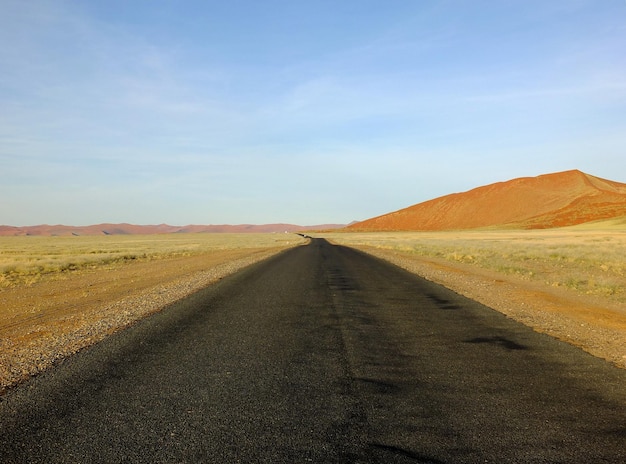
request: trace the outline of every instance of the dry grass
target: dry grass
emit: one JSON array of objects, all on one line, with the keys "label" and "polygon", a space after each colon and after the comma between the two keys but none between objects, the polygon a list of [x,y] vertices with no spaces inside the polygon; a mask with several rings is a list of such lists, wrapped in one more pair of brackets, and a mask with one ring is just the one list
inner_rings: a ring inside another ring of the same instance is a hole
[{"label": "dry grass", "polygon": [[47,277],[88,269],[104,269],[125,262],[146,261],[177,257],[188,257],[223,250],[254,248],[267,248],[282,247],[299,240],[292,234],[200,234],[129,235],[101,236],[44,237],[27,236],[11,237],[0,237],[0,288],[30,285]]},{"label": "dry grass", "polygon": [[525,231],[487,231],[431,232],[357,233],[332,233],[323,235],[338,244],[371,246],[376,248],[400,251],[418,256],[433,257],[486,269],[553,287],[565,288],[577,293],[599,297],[618,304],[626,303],[626,230],[599,230],[595,228],[560,229]]}]

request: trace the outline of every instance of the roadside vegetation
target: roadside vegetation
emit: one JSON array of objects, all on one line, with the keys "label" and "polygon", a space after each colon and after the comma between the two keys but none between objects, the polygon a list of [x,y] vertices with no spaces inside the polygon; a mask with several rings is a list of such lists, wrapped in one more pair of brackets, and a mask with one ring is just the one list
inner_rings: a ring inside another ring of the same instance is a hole
[{"label": "roadside vegetation", "polygon": [[335,243],[391,250],[420,257],[438,259],[478,267],[555,287],[561,287],[583,294],[602,297],[618,303],[626,303],[626,230],[600,230],[593,228],[560,229],[520,231],[405,232],[381,233],[333,233],[323,235]]},{"label": "roadside vegetation", "polygon": [[207,234],[192,234],[77,236],[48,237],[34,236],[0,237],[0,288],[29,285],[39,281],[43,278],[51,278],[80,271],[108,269],[131,262],[157,260],[179,257],[193,256],[218,251],[249,248],[268,248],[281,247],[300,241],[300,237],[290,234]]}]

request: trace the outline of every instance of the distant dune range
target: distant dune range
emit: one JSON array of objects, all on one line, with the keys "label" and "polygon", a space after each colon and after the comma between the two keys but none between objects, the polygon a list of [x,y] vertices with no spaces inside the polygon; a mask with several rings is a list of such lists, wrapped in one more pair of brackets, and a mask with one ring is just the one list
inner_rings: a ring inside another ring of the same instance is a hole
[{"label": "distant dune range", "polygon": [[166,225],[101,224],[85,226],[43,225],[19,227],[0,225],[0,236],[20,236],[24,235],[41,236],[147,234],[178,233],[259,233],[337,230],[349,231],[432,231],[478,229],[543,229],[572,226],[605,220],[626,224],[626,184],[600,178],[575,170],[532,177],[524,177],[480,187],[465,192],[446,195],[393,212],[359,222],[348,224],[326,224],[310,226],[287,224],[198,225],[176,226]]},{"label": "distant dune range", "polygon": [[428,231],[474,229],[481,228],[541,229],[570,226],[602,220],[626,217],[626,184],[603,179],[574,170],[532,177],[520,178],[476,188],[466,192],[447,195],[347,226],[345,231]]},{"label": "distant dune range", "polygon": [[120,224],[102,224],[85,226],[41,225],[20,227],[0,225],[0,236],[23,236],[27,235],[34,236],[105,235],[157,234],[172,233],[253,233],[298,232],[312,230],[328,230],[342,228],[344,224],[328,224],[312,226],[302,226],[290,224],[276,224],[254,225],[249,224],[237,225],[199,225],[173,226],[165,224],[155,225],[136,225],[124,223]]}]

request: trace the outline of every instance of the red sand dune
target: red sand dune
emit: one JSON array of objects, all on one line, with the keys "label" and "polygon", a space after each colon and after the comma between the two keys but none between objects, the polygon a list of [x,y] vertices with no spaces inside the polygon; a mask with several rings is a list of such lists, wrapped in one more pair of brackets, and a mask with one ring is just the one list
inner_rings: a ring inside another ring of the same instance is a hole
[{"label": "red sand dune", "polygon": [[447,195],[387,214],[350,225],[346,229],[354,231],[433,230],[451,230],[493,227],[535,229],[569,226],[591,221],[626,216],[626,184],[611,181],[592,176],[577,170],[573,170],[527,178],[520,178],[481,187],[466,192]]},{"label": "red sand dune", "polygon": [[18,236],[22,235],[41,236],[97,235],[121,235],[144,234],[175,233],[254,233],[295,232],[311,230],[324,230],[341,228],[345,225],[330,224],[311,226],[302,226],[290,224],[276,224],[254,225],[247,224],[239,225],[203,225],[171,226],[166,224],[154,225],[136,225],[124,223],[122,224],[102,224],[85,226],[43,225],[18,227],[0,225],[0,236]]}]

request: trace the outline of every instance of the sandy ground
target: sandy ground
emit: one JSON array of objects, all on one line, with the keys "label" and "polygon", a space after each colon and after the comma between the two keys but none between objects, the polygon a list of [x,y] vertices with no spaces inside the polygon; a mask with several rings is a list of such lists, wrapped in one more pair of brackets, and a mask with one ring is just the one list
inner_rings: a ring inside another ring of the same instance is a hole
[{"label": "sandy ground", "polygon": [[[0,290],[0,307],[2,311],[0,322],[0,393],[23,380],[49,367],[59,360],[84,348],[185,296],[194,292],[252,263],[276,253],[281,249],[242,249],[216,252],[198,256],[118,265],[106,270],[77,272],[42,281],[31,286]],[[384,259],[478,301],[538,330],[575,345],[622,368],[626,368],[626,310],[582,297],[574,297],[557,289],[551,290],[495,273],[437,259],[418,257],[400,252],[360,246],[362,250]]]}]

